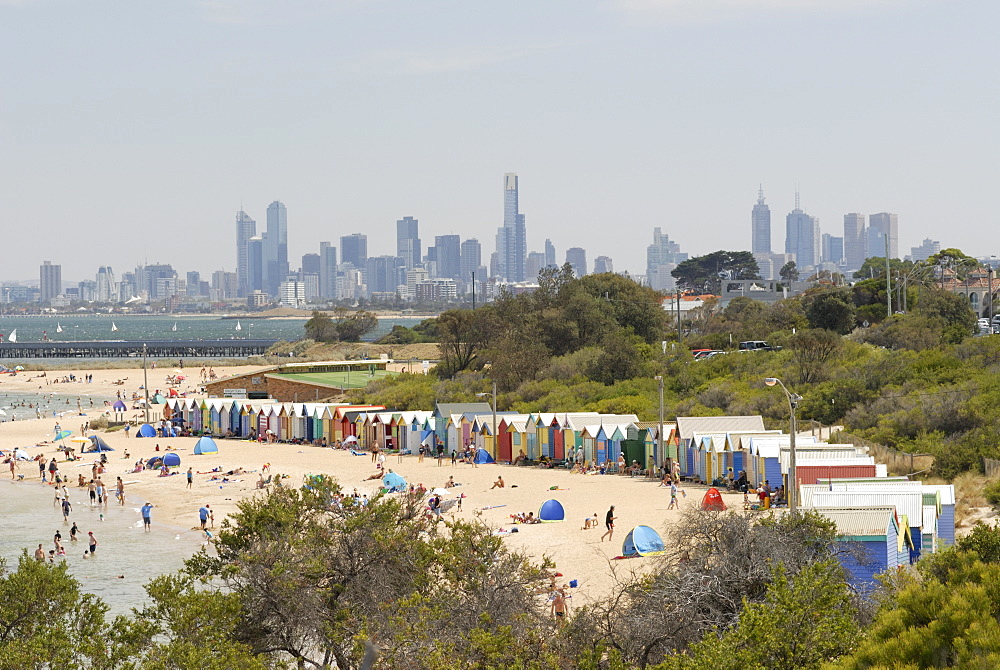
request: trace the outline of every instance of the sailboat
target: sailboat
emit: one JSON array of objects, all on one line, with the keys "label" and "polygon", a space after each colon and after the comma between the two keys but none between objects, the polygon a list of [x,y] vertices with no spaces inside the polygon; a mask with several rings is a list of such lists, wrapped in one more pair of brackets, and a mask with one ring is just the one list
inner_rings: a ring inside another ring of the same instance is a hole
[{"label": "sailboat", "polygon": [[11,332],[8,338],[8,341],[14,343],[18,340],[16,335],[17,331],[15,327]]},{"label": "sailboat", "polygon": [[242,327],[239,320],[237,320],[237,323],[235,329],[237,331],[241,331],[242,329]]},{"label": "sailboat", "polygon": [[112,320],[111,328],[112,332],[114,332],[118,331],[118,328]]},{"label": "sailboat", "polygon": [[175,321],[171,329],[172,332],[176,332],[177,330],[177,325]]},{"label": "sailboat", "polygon": [[56,333],[62,333],[63,331],[59,322],[57,322],[57,326]]}]

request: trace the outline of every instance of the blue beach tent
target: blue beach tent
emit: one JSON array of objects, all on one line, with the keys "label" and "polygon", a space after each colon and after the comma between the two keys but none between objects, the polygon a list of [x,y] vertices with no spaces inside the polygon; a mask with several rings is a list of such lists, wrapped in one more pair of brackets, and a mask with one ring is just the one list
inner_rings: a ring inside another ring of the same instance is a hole
[{"label": "blue beach tent", "polygon": [[181,465],[181,460],[178,454],[174,453],[168,453],[163,456],[163,464],[170,467],[177,467]]},{"label": "blue beach tent", "polygon": [[151,425],[146,423],[141,425],[137,433],[137,437],[157,437],[156,429]]},{"label": "blue beach tent", "polygon": [[83,451],[83,453],[90,453],[110,451],[115,451],[99,436],[93,435],[89,437],[90,443]]},{"label": "blue beach tent", "polygon": [[561,503],[553,498],[544,502],[539,509],[538,518],[544,522],[556,522],[565,520],[565,512]]},{"label": "blue beach tent", "polygon": [[483,448],[479,448],[474,458],[474,462],[477,464],[488,464],[495,463],[495,460],[491,454]]},{"label": "blue beach tent", "polygon": [[160,456],[155,456],[146,461],[146,469],[151,470],[155,469],[159,469],[163,464],[163,458]]},{"label": "blue beach tent", "polygon": [[662,554],[665,550],[663,541],[659,534],[651,527],[643,525],[639,525],[632,529],[625,538],[622,551],[624,557],[638,557]]},{"label": "blue beach tent", "polygon": [[382,478],[383,485],[389,493],[405,491],[407,484],[403,477],[393,472],[389,472]]},{"label": "blue beach tent", "polygon": [[115,412],[124,412],[128,410],[127,405],[123,401],[119,399],[114,403],[113,408]]},{"label": "blue beach tent", "polygon": [[197,442],[194,448],[193,454],[198,455],[214,453],[218,453],[218,448],[216,443],[211,437],[203,436]]}]

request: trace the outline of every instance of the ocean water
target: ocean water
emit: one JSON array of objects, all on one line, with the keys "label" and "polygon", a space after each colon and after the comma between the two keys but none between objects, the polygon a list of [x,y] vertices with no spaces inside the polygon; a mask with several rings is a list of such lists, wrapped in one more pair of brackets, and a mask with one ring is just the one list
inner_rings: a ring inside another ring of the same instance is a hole
[{"label": "ocean water", "polygon": [[[0,495],[4,509],[4,531],[0,545],[0,557],[6,560],[9,568],[16,568],[18,557],[25,548],[30,556],[41,542],[46,554],[54,548],[53,537],[58,528],[67,556],[58,559],[67,562],[71,574],[80,581],[82,590],[100,597],[110,607],[110,615],[127,614],[132,607],[141,607],[148,600],[143,587],[153,576],[176,571],[182,567],[184,560],[202,547],[205,539],[201,532],[165,526],[157,521],[157,509],[153,511],[152,533],[143,533],[139,508],[145,501],[126,496],[126,505],[121,508],[113,498],[107,508],[91,507],[86,489],[69,487],[70,500],[73,506],[69,524],[64,525],[61,512],[53,506],[54,490],[39,483],[36,464],[22,463],[19,473],[25,475],[25,481],[0,480]],[[84,560],[88,531],[93,531],[98,543],[96,557]],[[74,520],[79,525],[78,542],[70,542],[69,530]],[[9,476],[5,465],[2,475]],[[77,473],[69,472],[74,479]]]},{"label": "ocean water", "polygon": [[[241,330],[236,331],[237,319],[224,319],[217,315],[191,316],[107,315],[61,316],[50,315],[10,316],[0,316],[0,331],[6,341],[12,331],[16,329],[18,342],[41,342],[45,336],[54,341],[89,341],[110,340],[132,341],[155,340],[228,339],[236,337],[262,339],[293,340],[300,339],[304,334],[304,325],[308,319],[264,319],[242,318],[238,320]],[[373,341],[390,331],[395,324],[412,326],[422,321],[423,317],[380,319],[378,327],[366,336],[365,341]],[[61,327],[62,333],[57,333],[57,327]],[[112,331],[112,323],[118,329]]]},{"label": "ocean water", "polygon": [[[105,407],[105,401],[114,402],[114,397],[88,393],[86,384],[63,385],[47,386],[42,383],[42,390],[35,392],[10,392],[0,390],[0,421],[6,421],[45,418],[55,418],[65,415],[77,415],[79,409],[87,410]],[[59,391],[51,390],[46,389],[59,389]]]}]

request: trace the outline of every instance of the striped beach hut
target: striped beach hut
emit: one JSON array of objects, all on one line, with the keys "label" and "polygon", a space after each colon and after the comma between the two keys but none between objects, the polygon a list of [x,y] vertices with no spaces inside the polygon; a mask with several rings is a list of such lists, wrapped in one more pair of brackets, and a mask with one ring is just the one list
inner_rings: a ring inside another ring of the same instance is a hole
[{"label": "striped beach hut", "polygon": [[[894,507],[889,505],[860,508],[842,508],[834,507],[817,509],[818,513],[835,523],[838,542],[843,545],[843,550],[836,553],[848,575],[848,583],[855,589],[863,593],[870,593],[878,584],[877,575],[905,566],[909,561],[905,559],[911,547],[907,546],[909,536],[901,525]],[[905,557],[902,564],[899,556]]]}]

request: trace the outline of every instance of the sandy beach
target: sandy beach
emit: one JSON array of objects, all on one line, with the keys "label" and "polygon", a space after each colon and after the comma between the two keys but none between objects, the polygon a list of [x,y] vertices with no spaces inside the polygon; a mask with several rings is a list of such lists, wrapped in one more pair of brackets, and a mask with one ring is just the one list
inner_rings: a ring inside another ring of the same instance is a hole
[{"label": "sandy beach", "polygon": [[[669,492],[655,481],[624,476],[579,475],[560,470],[492,465],[474,466],[460,462],[455,468],[446,458],[439,467],[435,459],[390,455],[385,464],[411,483],[442,488],[451,476],[461,485],[451,490],[464,496],[458,518],[479,519],[497,528],[518,530],[506,536],[508,544],[535,557],[549,556],[566,580],[579,580],[578,604],[610,593],[614,571],[642,570],[652,566],[654,559],[611,560],[622,553],[622,542],[630,529],[641,523],[663,531],[679,513],[668,509]],[[198,509],[207,503],[214,512],[216,525],[236,508],[239,499],[260,494],[255,486],[264,464],[269,462],[271,475],[286,474],[285,485],[299,486],[307,474],[326,474],[335,477],[348,492],[355,488],[370,496],[379,488],[379,482],[365,479],[377,471],[369,456],[353,456],[349,452],[298,445],[269,444],[238,440],[218,440],[219,454],[194,456],[192,451],[197,438],[138,438],[116,431],[100,434],[112,448],[104,481],[113,489],[116,477],[122,476],[130,504],[149,501],[156,507],[154,520],[182,528],[198,527]],[[77,379],[93,373],[94,383],[45,384],[34,372],[24,377],[0,376],[0,393],[38,392],[39,381],[46,392],[69,395],[111,396],[124,389],[129,396],[141,385],[142,369],[75,371]],[[55,420],[49,417],[0,423],[0,449],[23,447],[52,439]],[[567,513],[565,522],[512,526],[509,515],[537,510],[550,497],[561,501]],[[29,456],[56,457],[62,473],[70,477],[72,491],[79,473],[89,476],[94,454],[85,454],[82,461],[66,462],[54,444],[28,448]],[[173,476],[160,477],[158,471],[131,472],[136,461],[167,452],[168,447],[180,456],[182,464]],[[103,414],[105,407],[83,408],[84,417],[75,411],[59,418],[62,427],[78,435],[80,425]],[[17,472],[24,475],[23,486],[41,486],[35,462],[21,462]],[[617,521],[612,540],[601,542],[605,515],[613,504]],[[682,508],[699,503],[706,487],[685,485]],[[243,467],[248,473],[229,477],[226,483],[212,478],[215,467],[223,473]],[[165,370],[149,371],[151,390],[163,385]],[[252,370],[252,366],[215,368],[219,376]],[[584,519],[597,514],[599,527],[583,531]],[[195,471],[193,487],[188,490],[184,473],[190,465]],[[741,505],[742,495],[724,495],[727,504]],[[490,488],[500,475],[506,483],[505,488]],[[191,388],[195,388],[199,369],[193,369]],[[125,386],[114,384],[127,377]]]}]

